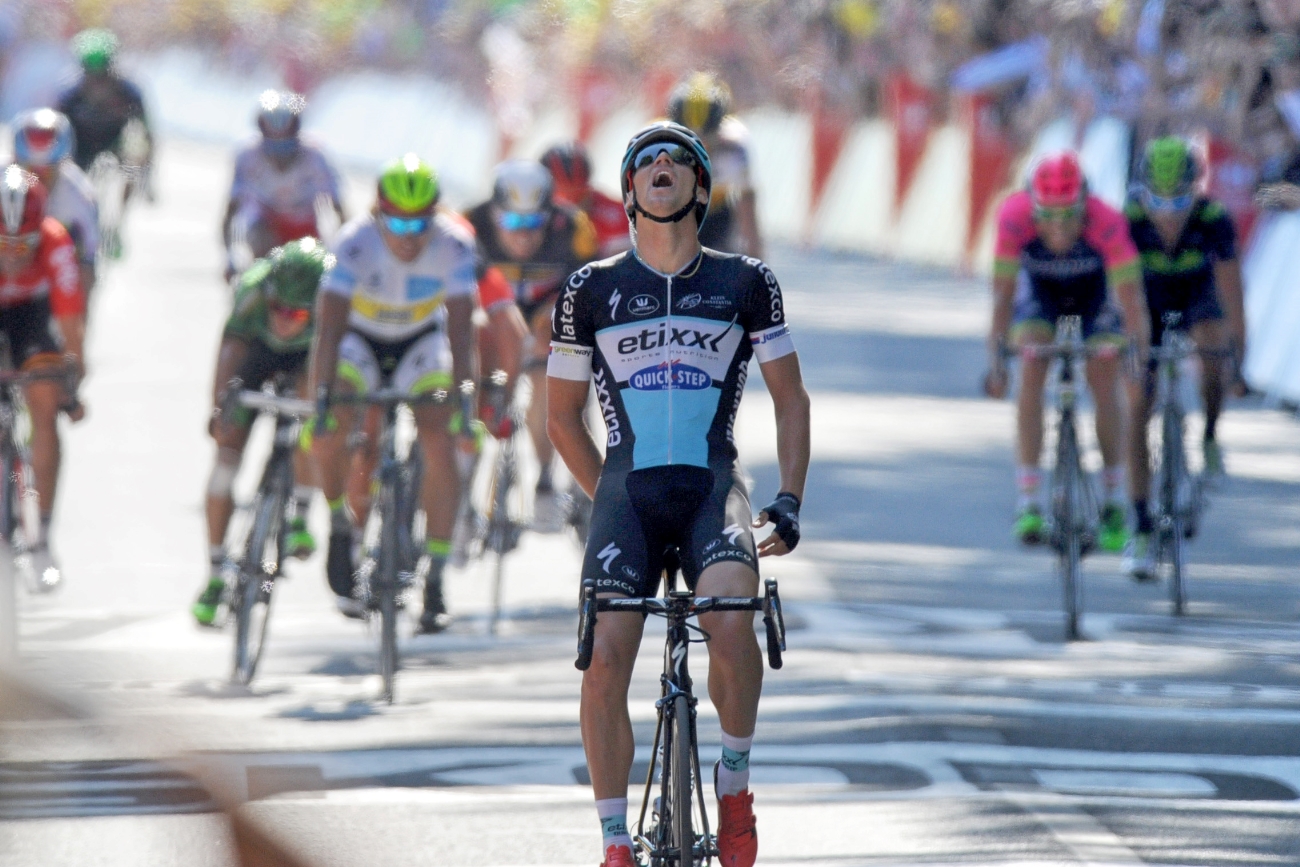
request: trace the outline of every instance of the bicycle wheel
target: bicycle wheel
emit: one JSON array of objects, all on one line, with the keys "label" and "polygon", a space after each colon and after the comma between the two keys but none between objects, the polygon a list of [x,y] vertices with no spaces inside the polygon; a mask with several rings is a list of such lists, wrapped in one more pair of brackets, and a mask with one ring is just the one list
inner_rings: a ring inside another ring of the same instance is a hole
[{"label": "bicycle wheel", "polygon": [[265,646],[274,578],[278,574],[280,529],[283,522],[284,500],[282,494],[273,486],[271,490],[259,490],[253,507],[254,519],[239,566],[239,573],[232,599],[235,621],[234,657],[232,681],[244,686],[251,682]]},{"label": "bicycle wheel", "polygon": [[16,454],[8,444],[8,438],[6,434],[4,447],[0,449],[0,473],[3,473],[3,478],[0,482],[0,538],[11,545],[15,543],[15,532],[20,523],[21,506],[17,481],[17,475],[20,471],[20,463]]},{"label": "bicycle wheel", "polygon": [[690,705],[686,695],[678,695],[673,702],[670,774],[671,780],[670,858],[675,858],[679,867],[693,867],[695,843],[692,809],[692,742],[690,734]]},{"label": "bicycle wheel", "polygon": [[1170,595],[1174,615],[1181,616],[1185,611],[1185,595],[1184,554],[1186,519],[1184,512],[1187,504],[1180,501],[1186,473],[1181,420],[1175,412],[1165,409],[1162,427],[1162,451],[1159,478],[1160,482],[1161,544],[1162,558],[1167,557],[1170,568]]},{"label": "bicycle wheel", "polygon": [[397,639],[398,596],[400,589],[398,574],[400,553],[395,490],[391,484],[386,484],[381,493],[379,506],[381,523],[380,548],[375,581],[372,586],[377,601],[380,619],[380,635],[378,667],[381,680],[381,697],[388,705],[395,701],[395,683],[399,662]]},{"label": "bicycle wheel", "polygon": [[505,555],[518,544],[518,529],[510,514],[509,500],[517,484],[517,467],[514,437],[510,436],[500,441],[494,464],[492,482],[490,487],[489,512],[487,517],[488,531],[486,547],[495,554],[492,601],[488,624],[490,633],[495,634],[501,617],[504,577]]},{"label": "bicycle wheel", "polygon": [[1066,634],[1069,641],[1081,638],[1080,625],[1083,605],[1081,571],[1086,520],[1083,502],[1087,499],[1082,488],[1084,483],[1078,451],[1077,438],[1072,417],[1066,416],[1062,421],[1058,446],[1055,488],[1053,495],[1054,528],[1063,587]]}]

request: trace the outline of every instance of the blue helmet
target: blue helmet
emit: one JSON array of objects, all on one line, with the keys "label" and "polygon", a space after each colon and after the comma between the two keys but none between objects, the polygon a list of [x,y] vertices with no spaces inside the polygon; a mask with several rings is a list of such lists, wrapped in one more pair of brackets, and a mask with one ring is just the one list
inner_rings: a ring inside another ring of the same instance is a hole
[{"label": "blue helmet", "polygon": [[[620,170],[621,190],[625,203],[628,193],[632,190],[633,158],[644,146],[659,142],[674,142],[685,146],[694,154],[696,162],[696,184],[706,192],[706,203],[693,202],[698,226],[702,226],[708,211],[707,199],[712,189],[712,170],[710,158],[700,138],[689,128],[671,121],[659,121],[649,125],[633,135],[627,146]],[[689,204],[679,214],[665,219],[646,214],[651,219],[660,222],[674,222],[683,218],[691,209]],[[626,208],[630,220],[635,221],[637,213],[645,213],[635,201],[635,194],[633,191],[633,204]]]},{"label": "blue helmet", "polygon": [[63,114],[48,107],[20,113],[11,124],[14,131],[14,157],[19,164],[29,168],[41,168],[55,165],[73,153],[75,138],[69,119]]}]

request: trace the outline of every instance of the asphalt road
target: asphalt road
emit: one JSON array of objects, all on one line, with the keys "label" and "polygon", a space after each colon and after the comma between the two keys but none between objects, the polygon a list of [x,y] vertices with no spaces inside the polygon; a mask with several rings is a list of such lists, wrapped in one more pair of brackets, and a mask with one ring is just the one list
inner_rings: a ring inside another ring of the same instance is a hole
[{"label": "asphalt road", "polygon": [[[1063,642],[1059,589],[1049,554],[1019,550],[1010,540],[1012,406],[976,397],[988,292],[977,280],[855,258],[778,248],[770,260],[782,282],[814,405],[814,456],[799,552],[769,566],[787,598],[790,648],[783,671],[768,672],[753,763],[762,863],[846,865],[1049,864],[1300,864],[1300,637],[1295,580],[1300,534],[1300,427],[1294,417],[1250,405],[1234,406],[1221,423],[1229,470],[1191,552],[1189,616],[1171,618],[1164,586],[1132,585],[1110,555],[1087,560],[1085,641]],[[211,146],[168,141],[159,174],[160,202],[130,214],[126,259],[109,270],[92,308],[86,422],[68,429],[55,543],[68,579],[57,596],[22,599],[21,676],[63,698],[63,707],[0,701],[0,863],[26,865],[231,865],[229,829],[195,776],[244,802],[242,812],[316,865],[594,865],[600,843],[577,730],[578,675],[572,664],[577,550],[566,537],[529,535],[506,567],[507,622],[499,638],[486,635],[487,565],[451,573],[449,591],[457,623],[447,635],[407,639],[396,705],[377,704],[373,634],[333,612],[319,559],[293,564],[277,588],[272,643],[252,690],[229,687],[230,633],[194,628],[186,612],[206,568],[200,504],[212,450],[204,435],[211,365],[230,294],[220,282],[216,229],[230,156]],[[759,502],[776,487],[770,403],[755,376],[737,431]],[[633,690],[634,721],[647,759],[662,633],[650,628]],[[703,762],[717,751],[716,717],[701,703]],[[691,662],[702,684],[708,656],[697,651]],[[355,185],[352,209],[369,205]]]}]

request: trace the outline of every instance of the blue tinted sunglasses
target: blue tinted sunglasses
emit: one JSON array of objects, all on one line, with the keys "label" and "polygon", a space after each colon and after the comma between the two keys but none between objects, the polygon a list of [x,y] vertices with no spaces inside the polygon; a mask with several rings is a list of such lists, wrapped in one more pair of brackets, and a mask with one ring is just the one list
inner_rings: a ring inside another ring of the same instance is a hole
[{"label": "blue tinted sunglasses", "polygon": [[497,215],[497,225],[504,230],[511,231],[534,230],[540,229],[545,223],[547,215],[544,211],[525,213],[503,211]]},{"label": "blue tinted sunglasses", "polygon": [[384,225],[391,234],[402,236],[419,234],[424,232],[429,228],[431,221],[428,216],[405,218],[387,214],[382,214]]},{"label": "blue tinted sunglasses", "polygon": [[670,160],[676,164],[693,167],[697,165],[697,159],[690,149],[683,145],[669,142],[656,142],[645,146],[635,153],[632,160],[633,171],[637,171],[650,165],[662,154],[667,154]]},{"label": "blue tinted sunglasses", "polygon": [[1190,192],[1180,196],[1166,197],[1159,196],[1144,188],[1141,194],[1145,205],[1152,211],[1171,212],[1184,210],[1190,208],[1194,200],[1194,194]]}]

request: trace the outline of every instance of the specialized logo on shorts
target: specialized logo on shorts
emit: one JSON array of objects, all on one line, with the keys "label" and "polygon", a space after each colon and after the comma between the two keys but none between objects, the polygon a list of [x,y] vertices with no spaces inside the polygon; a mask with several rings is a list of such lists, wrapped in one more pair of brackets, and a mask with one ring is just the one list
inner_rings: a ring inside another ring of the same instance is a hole
[{"label": "specialized logo on shorts", "polygon": [[671,388],[687,390],[700,390],[708,388],[712,385],[712,378],[704,371],[673,359],[671,363],[665,362],[632,374],[628,381],[631,388],[642,391],[656,391]]},{"label": "specialized logo on shorts", "polygon": [[610,542],[597,554],[597,558],[603,562],[603,570],[606,574],[610,574],[610,569],[613,561],[621,554],[621,550],[616,546],[614,542]]},{"label": "specialized logo on shorts", "polygon": [[702,296],[698,293],[692,293],[680,299],[677,306],[679,310],[689,310],[699,305],[702,300]]},{"label": "specialized logo on shorts", "polygon": [[727,536],[730,545],[735,546],[737,541],[738,537],[745,533],[745,529],[737,524],[732,523],[723,529],[723,535]]},{"label": "specialized logo on shorts", "polygon": [[658,311],[660,307],[659,301],[654,296],[642,294],[634,297],[629,301],[627,306],[628,312],[635,316],[644,316],[652,314]]}]

